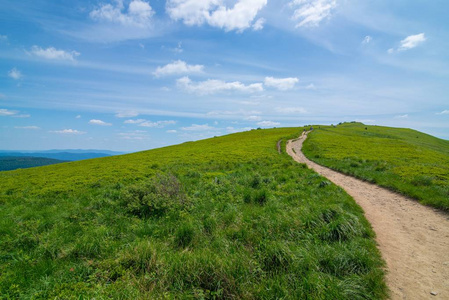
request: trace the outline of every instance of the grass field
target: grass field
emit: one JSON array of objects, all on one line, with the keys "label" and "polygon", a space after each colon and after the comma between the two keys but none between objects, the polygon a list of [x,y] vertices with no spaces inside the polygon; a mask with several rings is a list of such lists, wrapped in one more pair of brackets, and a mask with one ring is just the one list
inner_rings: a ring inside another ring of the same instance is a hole
[{"label": "grass field", "polygon": [[276,153],[277,140],[290,138],[298,136],[300,129],[258,130],[132,154],[0,173],[0,296],[7,299],[161,299],[384,299],[387,293],[384,281],[383,263],[377,250],[372,231],[361,210],[344,191],[305,167],[292,161],[289,155]]},{"label": "grass field", "polygon": [[449,212],[449,141],[440,139],[409,129],[374,126],[367,126],[360,123],[345,123],[334,127],[317,127],[309,136],[304,145],[303,151],[308,158],[318,163],[331,168],[380,185],[416,199],[421,203]]}]

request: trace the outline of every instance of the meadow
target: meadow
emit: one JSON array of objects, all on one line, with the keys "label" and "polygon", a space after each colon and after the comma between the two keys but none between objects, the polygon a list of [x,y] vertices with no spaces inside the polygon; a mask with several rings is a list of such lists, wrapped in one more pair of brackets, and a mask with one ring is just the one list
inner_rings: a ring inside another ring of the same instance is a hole
[{"label": "meadow", "polygon": [[257,130],[131,154],[0,173],[0,296],[5,299],[316,299],[385,299],[388,294],[384,279],[384,264],[376,247],[374,235],[359,206],[342,190],[303,165],[295,163],[284,151],[279,155],[275,146],[280,139],[285,150],[285,140],[298,136],[302,128],[282,128],[266,130]]},{"label": "meadow", "polygon": [[344,123],[337,126],[316,126],[314,131],[309,136],[304,144],[303,151],[308,158],[320,164],[336,170],[379,185],[413,198],[421,203],[449,212],[449,141],[440,139],[411,129],[395,128],[376,126],[370,126],[354,122],[352,123]]}]

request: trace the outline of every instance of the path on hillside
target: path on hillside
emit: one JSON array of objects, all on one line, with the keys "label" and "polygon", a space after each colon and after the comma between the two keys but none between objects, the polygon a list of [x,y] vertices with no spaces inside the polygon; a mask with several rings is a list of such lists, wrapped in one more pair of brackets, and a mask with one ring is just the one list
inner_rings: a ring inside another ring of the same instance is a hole
[{"label": "path on hillside", "polygon": [[375,185],[342,174],[308,160],[301,151],[303,142],[308,135],[304,132],[299,139],[287,141],[287,152],[295,161],[306,164],[311,168],[337,185],[341,186],[363,209],[367,218],[376,234],[376,240],[383,257],[387,264],[387,284],[391,291],[391,299],[449,299],[449,216],[428,207],[422,205],[415,201]]}]

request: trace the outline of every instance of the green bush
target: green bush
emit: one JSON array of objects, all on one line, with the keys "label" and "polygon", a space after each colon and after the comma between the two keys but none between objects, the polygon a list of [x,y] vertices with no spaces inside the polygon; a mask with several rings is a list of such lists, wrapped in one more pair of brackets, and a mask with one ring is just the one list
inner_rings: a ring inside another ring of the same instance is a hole
[{"label": "green bush", "polygon": [[187,202],[187,198],[179,181],[173,174],[158,174],[155,178],[151,178],[130,186],[123,190],[121,199],[123,204],[130,213],[140,217],[161,216],[170,210],[181,209],[185,208]]}]

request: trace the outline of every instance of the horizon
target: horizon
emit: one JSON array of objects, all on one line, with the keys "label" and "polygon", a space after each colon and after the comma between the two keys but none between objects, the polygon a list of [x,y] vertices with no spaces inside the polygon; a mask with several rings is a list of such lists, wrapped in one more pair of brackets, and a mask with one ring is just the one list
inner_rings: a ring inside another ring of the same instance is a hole
[{"label": "horizon", "polygon": [[[204,139],[210,139],[214,138],[247,131],[257,130],[260,128],[252,128],[247,130],[229,133],[225,133],[221,135],[213,136],[197,140],[187,140],[177,144],[172,144],[159,147],[140,150],[134,151],[125,151],[105,149],[39,149],[28,149],[30,150],[22,149],[0,149],[0,152],[12,152],[23,153],[23,154],[35,152],[37,153],[40,152],[44,153],[52,151],[57,151],[61,152],[68,151],[81,151],[85,152],[90,151],[95,151],[96,153],[109,152],[118,152],[112,155],[118,155],[129,154],[137,152],[148,151],[160,148],[179,145],[183,143],[200,141]],[[284,127],[262,128],[259,129],[265,129],[298,128],[312,126],[326,126],[341,125],[337,123],[335,124],[313,124],[298,126]],[[361,122],[356,122],[366,126],[387,127],[391,128],[416,130],[412,128],[399,127],[387,126],[377,124],[371,125],[365,124]],[[354,121],[344,121],[339,123],[343,124],[348,123],[354,123]],[[421,133],[427,134],[432,136],[431,134],[424,132]],[[448,139],[439,138],[443,140],[449,141]],[[439,137],[433,136],[437,138]]]},{"label": "horizon", "polygon": [[34,151],[78,149],[136,152],[258,128],[285,127],[299,127],[305,124],[337,124],[345,120],[362,122],[368,125],[388,126],[414,129],[449,141],[449,53],[449,25],[442,7],[449,4],[441,2],[424,3],[416,0],[398,3],[384,0],[368,3],[352,0],[213,1],[177,0],[158,1],[152,0],[36,1],[5,0],[0,13],[0,146],[5,151]]}]

